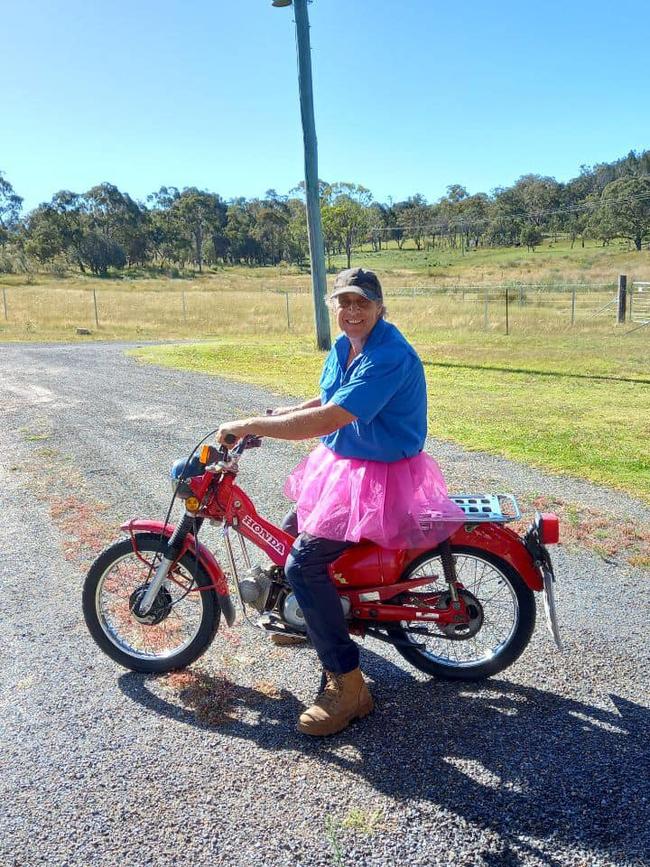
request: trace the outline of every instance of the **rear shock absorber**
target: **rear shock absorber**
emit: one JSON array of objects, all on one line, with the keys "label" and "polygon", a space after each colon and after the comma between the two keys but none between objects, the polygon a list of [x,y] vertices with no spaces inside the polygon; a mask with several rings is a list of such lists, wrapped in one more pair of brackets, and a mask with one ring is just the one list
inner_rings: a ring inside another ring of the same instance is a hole
[{"label": "rear shock absorber", "polygon": [[449,540],[447,539],[439,545],[440,556],[443,568],[444,577],[448,585],[452,601],[452,607],[459,608],[459,598],[457,584],[457,578],[454,559]]}]

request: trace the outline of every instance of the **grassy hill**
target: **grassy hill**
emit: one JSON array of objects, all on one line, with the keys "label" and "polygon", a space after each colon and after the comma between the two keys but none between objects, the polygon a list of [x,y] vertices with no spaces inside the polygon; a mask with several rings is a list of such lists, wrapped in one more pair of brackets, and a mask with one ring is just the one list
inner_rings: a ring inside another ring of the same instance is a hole
[{"label": "grassy hill", "polygon": [[[420,279],[435,284],[451,282],[469,283],[480,282],[581,282],[598,283],[611,282],[620,273],[626,273],[632,279],[650,279],[650,251],[635,252],[625,241],[615,241],[606,247],[596,241],[586,241],[584,249],[578,240],[572,249],[570,241],[565,239],[554,242],[547,238],[533,253],[524,248],[480,248],[463,253],[459,250],[437,249],[417,251],[412,242],[399,251],[394,243],[380,252],[373,252],[370,247],[365,247],[355,253],[353,260],[355,264],[363,264],[379,272],[389,287],[396,281]],[[330,260],[334,270],[347,267],[346,257],[338,256]]]}]

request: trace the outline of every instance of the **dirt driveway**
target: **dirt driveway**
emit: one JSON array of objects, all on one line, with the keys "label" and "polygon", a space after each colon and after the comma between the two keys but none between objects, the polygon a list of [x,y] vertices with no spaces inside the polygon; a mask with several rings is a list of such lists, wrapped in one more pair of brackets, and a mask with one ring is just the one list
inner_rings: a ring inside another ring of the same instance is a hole
[{"label": "dirt driveway", "polygon": [[[0,527],[2,684],[0,711],[2,746],[0,863],[8,865],[410,865],[646,865],[650,848],[648,742],[650,664],[647,639],[648,575],[615,558],[609,563],[589,550],[556,548],[560,613],[567,651],[559,655],[546,632],[540,607],[535,639],[518,663],[498,678],[479,686],[431,682],[374,641],[363,644],[362,661],[378,703],[374,715],[331,740],[311,742],[293,731],[294,718],[318,685],[311,649],[276,649],[244,623],[220,632],[208,654],[189,672],[153,679],[123,671],[100,653],[85,631],[79,606],[83,572],[98,550],[118,535],[119,522],[134,514],[162,518],[169,499],[168,465],[186,455],[202,433],[228,418],[259,411],[279,399],[248,385],[138,365],[116,345],[0,347],[0,434],[3,517]],[[582,483],[549,477],[505,461],[431,442],[453,485],[568,497],[611,512],[612,521],[649,517],[641,504]],[[285,508],[279,483],[303,452],[303,446],[271,442],[248,456],[241,478],[263,515],[279,520]]]}]

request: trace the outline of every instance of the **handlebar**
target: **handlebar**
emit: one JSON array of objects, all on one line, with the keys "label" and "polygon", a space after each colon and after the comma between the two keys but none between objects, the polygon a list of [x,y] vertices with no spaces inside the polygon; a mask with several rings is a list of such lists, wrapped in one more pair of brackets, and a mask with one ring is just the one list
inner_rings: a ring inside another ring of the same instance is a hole
[{"label": "handlebar", "polygon": [[[251,434],[252,435],[246,435],[240,442],[240,447],[236,449],[237,454],[240,454],[247,449],[261,446],[261,437],[256,436]],[[227,434],[224,438],[226,447],[233,444],[237,441],[237,437],[233,434]],[[269,416],[273,415],[273,409],[267,408],[264,415]],[[225,446],[221,446],[222,450]]]},{"label": "handlebar", "polygon": [[[199,454],[199,461],[205,466],[229,461],[229,455],[236,458],[240,456],[247,449],[261,446],[262,442],[260,437],[252,435],[247,435],[240,440],[239,444],[230,450],[226,445],[216,446],[206,444],[202,448]],[[229,446],[238,439],[234,435],[230,434],[226,436]]]},{"label": "handlebar", "polygon": [[[230,450],[233,455],[238,456],[242,454],[245,450],[252,448],[260,447],[262,443],[261,437],[250,434],[243,437],[235,447]],[[226,446],[231,445],[237,441],[237,437],[233,434],[229,434],[224,437],[227,444],[219,447],[219,458],[224,459],[228,457],[229,448]]]}]

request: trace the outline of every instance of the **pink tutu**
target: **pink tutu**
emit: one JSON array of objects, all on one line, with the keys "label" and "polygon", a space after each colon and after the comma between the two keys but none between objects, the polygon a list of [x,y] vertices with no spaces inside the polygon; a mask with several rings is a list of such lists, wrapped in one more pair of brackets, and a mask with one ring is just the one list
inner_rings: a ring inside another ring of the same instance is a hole
[{"label": "pink tutu", "polygon": [[320,443],[289,475],[284,487],[284,494],[295,501],[299,531],[328,539],[355,542],[369,540],[385,548],[433,547],[452,535],[466,520],[463,511],[448,498],[446,484],[437,463],[425,453],[390,463],[340,457]]}]

